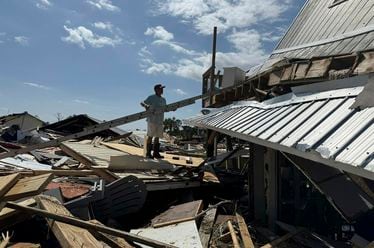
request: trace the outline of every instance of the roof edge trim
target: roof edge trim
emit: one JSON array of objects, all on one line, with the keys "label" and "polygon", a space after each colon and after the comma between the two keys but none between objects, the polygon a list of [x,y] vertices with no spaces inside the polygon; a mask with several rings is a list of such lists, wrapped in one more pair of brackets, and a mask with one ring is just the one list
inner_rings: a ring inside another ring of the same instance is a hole
[{"label": "roof edge trim", "polygon": [[274,50],[271,55],[275,54],[279,54],[287,52],[305,48],[310,47],[322,45],[329,43],[338,41],[342,40],[356,36],[374,31],[374,26],[372,25],[347,33],[343,34],[342,34],[338,36],[327,39],[317,41],[292,47],[282,49]]}]

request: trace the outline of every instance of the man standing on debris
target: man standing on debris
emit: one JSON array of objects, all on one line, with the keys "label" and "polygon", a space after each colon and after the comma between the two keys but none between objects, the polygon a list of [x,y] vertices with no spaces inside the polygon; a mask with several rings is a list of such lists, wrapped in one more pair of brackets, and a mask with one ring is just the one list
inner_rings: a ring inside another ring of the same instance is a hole
[{"label": "man standing on debris", "polygon": [[[145,100],[141,104],[146,110],[155,111],[154,113],[147,117],[147,135],[146,146],[147,144],[146,157],[149,158],[164,158],[159,154],[160,148],[159,138],[163,138],[163,129],[164,113],[163,109],[166,105],[166,100],[162,97],[164,86],[160,84],[156,84],[154,87],[155,94],[150,96]],[[154,136],[153,155],[151,154],[152,148],[152,140]]]}]

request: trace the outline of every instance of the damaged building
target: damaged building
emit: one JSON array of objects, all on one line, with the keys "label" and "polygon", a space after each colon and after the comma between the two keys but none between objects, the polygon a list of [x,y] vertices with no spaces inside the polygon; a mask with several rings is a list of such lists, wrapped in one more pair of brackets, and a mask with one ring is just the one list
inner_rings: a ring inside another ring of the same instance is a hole
[{"label": "damaged building", "polygon": [[284,36],[266,61],[246,72],[236,67],[224,68],[223,74],[214,66],[218,29],[214,28],[212,65],[202,76],[202,94],[165,106],[164,112],[172,111],[202,100],[202,112],[183,121],[190,126],[198,127],[205,136],[204,144],[194,141],[183,140],[182,145],[188,145],[189,149],[185,149],[176,142],[166,140],[162,159],[146,158],[143,139],[115,127],[145,118],[156,113],[149,110],[103,122],[86,115],[78,115],[34,130],[40,134],[49,134],[48,139],[38,143],[2,142],[0,157],[0,247],[246,247],[373,247],[374,235],[374,0],[307,0]]}]

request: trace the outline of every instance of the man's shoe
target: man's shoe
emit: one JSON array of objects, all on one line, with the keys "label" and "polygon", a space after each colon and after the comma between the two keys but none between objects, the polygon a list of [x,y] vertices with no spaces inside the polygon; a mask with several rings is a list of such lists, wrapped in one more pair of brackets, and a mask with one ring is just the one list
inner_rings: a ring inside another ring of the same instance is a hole
[{"label": "man's shoe", "polygon": [[154,144],[154,148],[153,157],[157,159],[162,159],[165,157],[163,156],[159,153],[160,146],[159,142],[158,144]]},{"label": "man's shoe", "polygon": [[152,149],[152,142],[151,144],[147,144],[147,147],[146,158],[153,159],[153,157],[151,153]]}]

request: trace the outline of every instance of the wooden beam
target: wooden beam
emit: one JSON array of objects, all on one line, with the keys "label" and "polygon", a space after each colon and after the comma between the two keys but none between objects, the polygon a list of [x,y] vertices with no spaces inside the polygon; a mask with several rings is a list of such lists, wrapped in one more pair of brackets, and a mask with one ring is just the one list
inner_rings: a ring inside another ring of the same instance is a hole
[{"label": "wooden beam", "polygon": [[[100,232],[92,231],[91,232],[94,236],[100,240],[104,241],[106,244],[113,248],[133,248],[133,246],[128,243],[125,239],[114,236]],[[100,221],[96,220],[91,220],[88,222],[95,224],[104,226]]]},{"label": "wooden beam", "polygon": [[233,247],[236,248],[240,248],[240,245],[238,240],[233,226],[231,221],[229,220],[227,223],[229,231],[230,231],[231,236],[233,243]]},{"label": "wooden beam", "polygon": [[239,228],[240,234],[243,244],[244,248],[253,248],[255,247],[250,235],[249,231],[244,219],[241,215],[237,213],[236,215],[237,221]]},{"label": "wooden beam", "polygon": [[[48,220],[48,224],[62,247],[64,248],[75,247],[102,247],[101,243],[93,237],[93,235],[88,231],[82,228],[59,222],[56,222],[52,220]],[[44,209],[49,212],[60,215],[72,217],[71,213],[62,205],[58,201],[55,197],[40,196],[35,198],[36,199],[40,207]]]},{"label": "wooden beam", "polygon": [[0,177],[0,199],[13,187],[20,178],[22,176],[18,173],[16,173],[6,176]]},{"label": "wooden beam", "polygon": [[36,195],[42,192],[44,189],[53,178],[53,174],[51,173],[43,175],[24,178],[20,179],[5,195],[3,200],[15,200],[26,197]]},{"label": "wooden beam", "polygon": [[212,232],[215,219],[216,218],[217,208],[211,208],[206,214],[202,220],[201,225],[200,223],[199,233],[200,239],[203,247],[209,247],[209,244]]},{"label": "wooden beam", "polygon": [[124,238],[127,240],[132,241],[151,246],[156,248],[160,247],[161,248],[177,248],[173,246],[168,244],[167,244],[154,240],[137,235],[126,232],[108,227],[94,224],[69,216],[60,215],[44,210],[20,205],[14,202],[7,202],[6,205],[7,207],[27,212],[33,214],[35,214],[64,223],[80,227],[105,233]]}]

